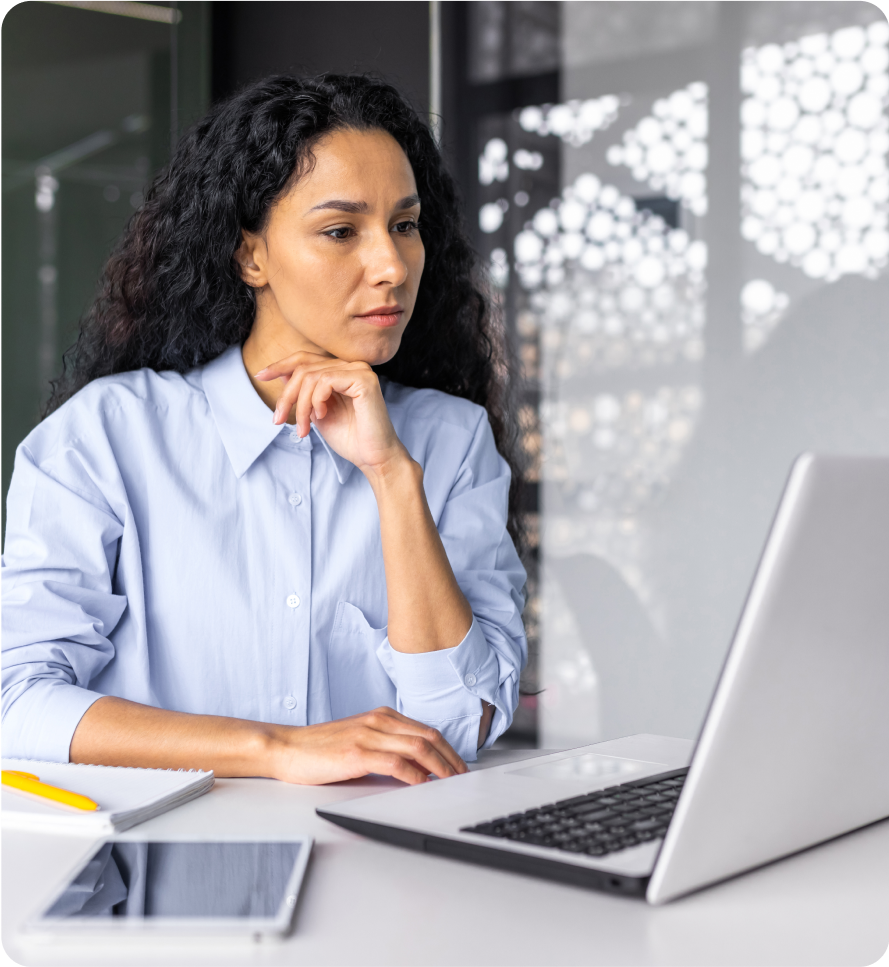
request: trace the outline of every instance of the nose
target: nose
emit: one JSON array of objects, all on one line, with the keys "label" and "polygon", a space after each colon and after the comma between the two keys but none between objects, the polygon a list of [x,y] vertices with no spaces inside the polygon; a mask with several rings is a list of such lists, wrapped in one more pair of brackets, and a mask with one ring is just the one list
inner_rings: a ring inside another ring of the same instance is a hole
[{"label": "nose", "polygon": [[365,273],[367,281],[371,286],[388,285],[399,288],[407,280],[409,269],[400,253],[388,226],[373,233],[369,241],[365,256]]}]

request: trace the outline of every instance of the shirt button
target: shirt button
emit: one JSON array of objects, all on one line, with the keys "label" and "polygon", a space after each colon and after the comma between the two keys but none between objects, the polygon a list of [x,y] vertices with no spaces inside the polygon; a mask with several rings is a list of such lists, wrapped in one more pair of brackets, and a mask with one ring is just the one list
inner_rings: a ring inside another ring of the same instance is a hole
[{"label": "shirt button", "polygon": [[288,498],[289,502],[293,507],[298,506],[302,501],[302,496],[298,493],[291,493]]},{"label": "shirt button", "polygon": [[300,597],[294,594],[290,594],[287,598],[286,604],[291,608],[295,608],[299,607],[300,603]]},{"label": "shirt button", "polygon": [[283,704],[288,710],[292,710],[296,707],[297,703],[296,699],[291,696],[289,696],[284,699]]},{"label": "shirt button", "polygon": [[477,680],[473,674],[469,673],[470,674],[465,675],[464,680],[465,684],[470,687],[475,685]]}]

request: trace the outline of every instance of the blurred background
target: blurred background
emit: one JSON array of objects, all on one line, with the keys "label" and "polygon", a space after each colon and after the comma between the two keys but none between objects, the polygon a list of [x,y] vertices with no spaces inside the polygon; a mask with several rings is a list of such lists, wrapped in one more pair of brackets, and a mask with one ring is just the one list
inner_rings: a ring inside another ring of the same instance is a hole
[{"label": "blurred background", "polygon": [[23,2],[9,10],[2,25],[3,188],[2,473],[4,503],[16,445],[34,425],[110,249],[178,137],[215,100],[272,71],[375,71],[398,85],[434,125],[463,194],[467,227],[485,263],[520,363],[514,374],[528,466],[524,504],[531,542],[526,620],[530,651],[519,712],[503,744],[557,748],[643,731],[694,737],[702,722],[791,462],[803,450],[889,454],[889,24],[878,6],[863,2],[263,2],[98,2]]}]

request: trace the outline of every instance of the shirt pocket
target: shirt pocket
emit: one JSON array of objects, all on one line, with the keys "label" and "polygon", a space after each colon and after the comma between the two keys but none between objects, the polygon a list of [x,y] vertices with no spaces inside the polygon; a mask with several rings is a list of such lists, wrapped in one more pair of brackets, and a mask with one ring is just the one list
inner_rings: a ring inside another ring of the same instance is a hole
[{"label": "shirt pocket", "polygon": [[372,629],[361,609],[347,602],[339,602],[327,654],[331,718],[338,719],[365,712],[380,706],[396,707],[396,689],[377,657],[377,650],[387,637],[387,628]]}]

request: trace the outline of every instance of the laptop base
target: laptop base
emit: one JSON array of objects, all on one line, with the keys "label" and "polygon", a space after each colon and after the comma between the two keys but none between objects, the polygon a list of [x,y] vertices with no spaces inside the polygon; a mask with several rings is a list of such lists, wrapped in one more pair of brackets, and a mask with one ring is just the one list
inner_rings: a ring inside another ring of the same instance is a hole
[{"label": "laptop base", "polygon": [[644,897],[650,876],[637,877],[567,864],[563,861],[513,852],[416,832],[325,812],[323,808],[318,808],[315,813],[331,822],[372,839],[430,854],[508,871],[522,873],[562,883],[628,896]]}]

